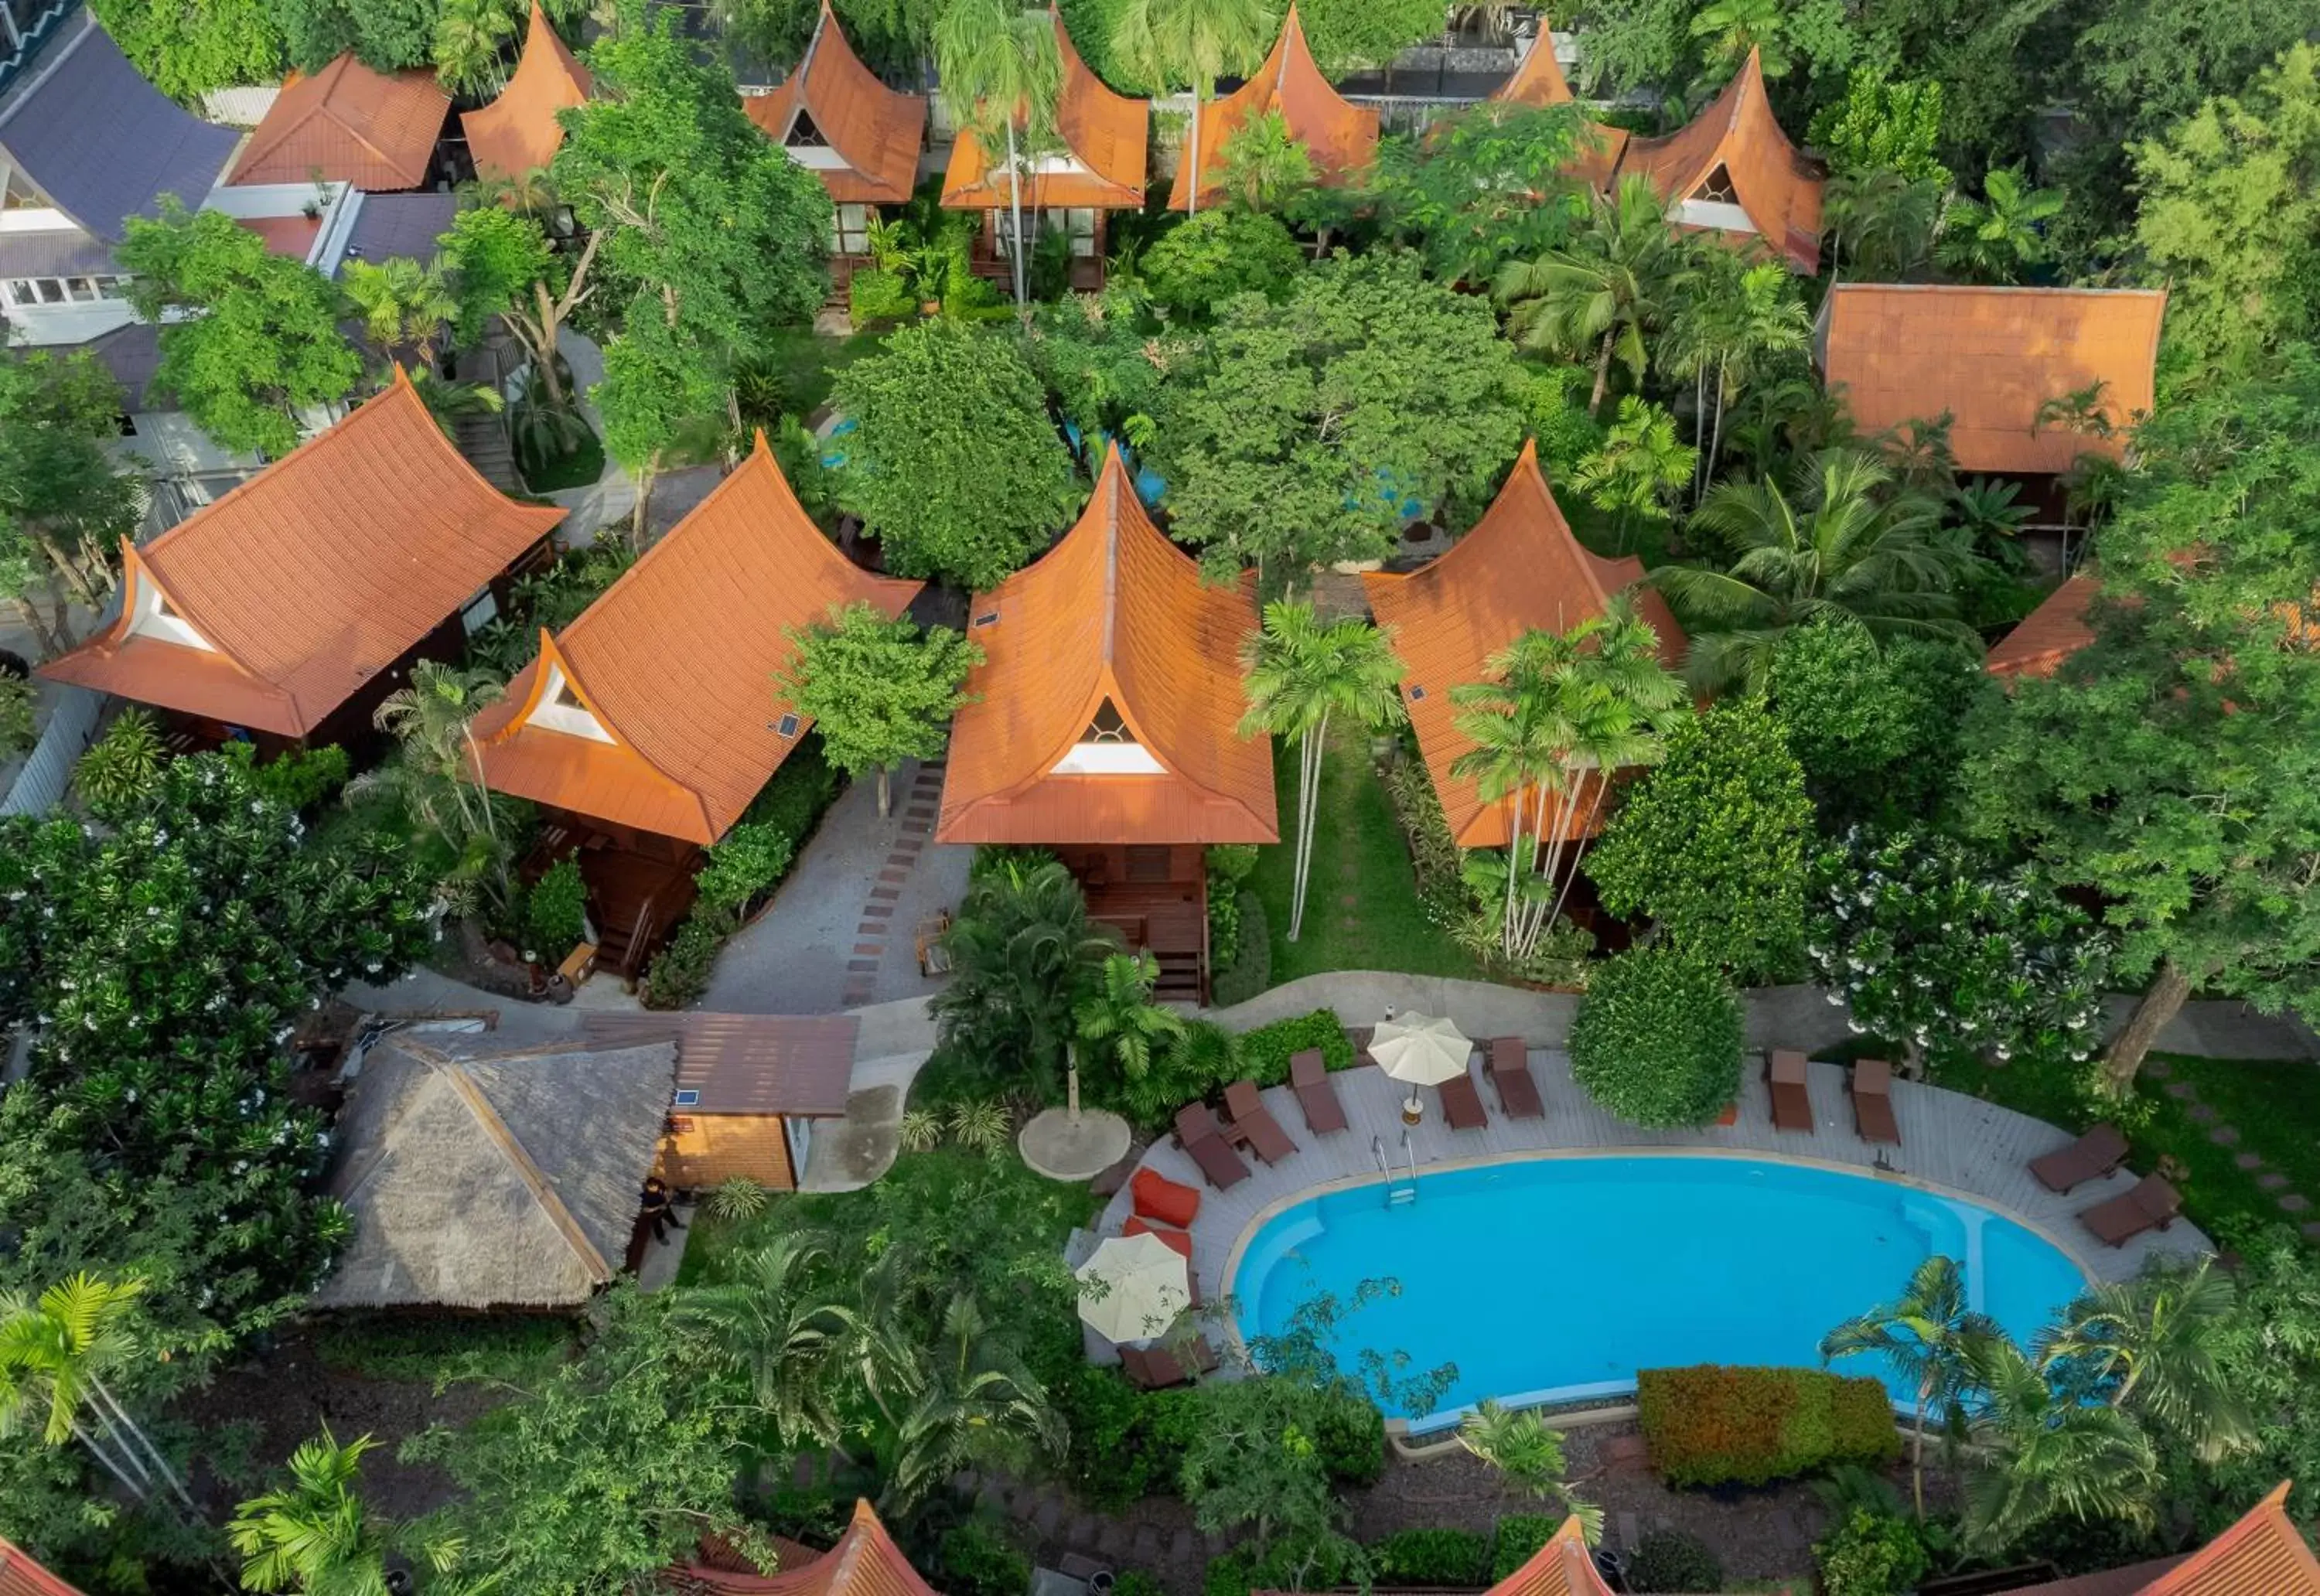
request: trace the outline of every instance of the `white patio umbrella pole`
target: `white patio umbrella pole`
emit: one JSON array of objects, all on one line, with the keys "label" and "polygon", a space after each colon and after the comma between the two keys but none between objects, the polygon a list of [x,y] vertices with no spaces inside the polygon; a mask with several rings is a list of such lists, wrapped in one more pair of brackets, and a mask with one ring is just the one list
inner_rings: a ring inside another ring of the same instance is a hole
[{"label": "white patio umbrella pole", "polygon": [[1388,1076],[1409,1084],[1411,1093],[1402,1108],[1405,1122],[1415,1125],[1422,1119],[1423,1111],[1418,1093],[1420,1087],[1439,1084],[1467,1074],[1473,1044],[1450,1020],[1411,1011],[1398,1019],[1390,1019],[1375,1028],[1369,1050]]}]

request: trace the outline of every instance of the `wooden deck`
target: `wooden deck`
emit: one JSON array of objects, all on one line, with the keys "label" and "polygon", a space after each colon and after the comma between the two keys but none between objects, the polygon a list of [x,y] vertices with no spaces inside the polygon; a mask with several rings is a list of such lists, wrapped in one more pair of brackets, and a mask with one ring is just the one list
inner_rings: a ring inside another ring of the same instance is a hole
[{"label": "wooden deck", "polygon": [[[1400,1110],[1409,1089],[1366,1065],[1332,1076],[1351,1128],[1315,1138],[1287,1087],[1266,1091],[1265,1104],[1300,1149],[1276,1167],[1248,1157],[1252,1176],[1226,1192],[1211,1190],[1170,1138],[1146,1151],[1141,1165],[1203,1191],[1192,1232],[1194,1266],[1204,1301],[1227,1296],[1241,1247],[1257,1223],[1285,1204],[1326,1188],[1381,1183],[1373,1138],[1400,1170],[1414,1154],[1418,1174],[1495,1160],[1580,1151],[1724,1152],[1879,1172],[1880,1177],[1972,1199],[2024,1223],[2062,1249],[2096,1280],[2130,1278],[2152,1255],[2194,1256],[2212,1249],[2207,1237],[2183,1220],[2111,1249],[2079,1224],[2077,1213],[2134,1185],[2136,1176],[2124,1170],[2060,1197],[2036,1183],[2026,1163],[2071,1139],[2055,1127],[1960,1093],[1897,1080],[1891,1094],[1903,1140],[1899,1147],[1868,1145],[1854,1133],[1846,1070],[1835,1064],[1811,1063],[1808,1088],[1818,1128],[1810,1134],[1773,1129],[1761,1055],[1749,1056],[1736,1123],[1727,1128],[1656,1133],[1625,1125],[1596,1105],[1572,1078],[1567,1053],[1533,1048],[1528,1058],[1548,1111],[1544,1120],[1503,1119],[1494,1089],[1475,1071],[1491,1122],[1483,1129],[1453,1133],[1443,1120],[1436,1092],[1421,1089],[1425,1114],[1404,1151]],[[1125,1185],[1096,1222],[1099,1236],[1117,1235],[1133,1206]],[[1112,1349],[1090,1336],[1090,1354],[1110,1362]]]}]

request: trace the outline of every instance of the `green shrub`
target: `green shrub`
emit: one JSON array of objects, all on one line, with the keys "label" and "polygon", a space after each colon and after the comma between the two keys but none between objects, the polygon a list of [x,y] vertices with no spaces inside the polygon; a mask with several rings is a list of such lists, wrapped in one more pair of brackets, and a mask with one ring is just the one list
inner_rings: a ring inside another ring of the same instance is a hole
[{"label": "green shrub", "polygon": [[1031,1565],[1029,1558],[1013,1542],[1006,1528],[980,1515],[950,1528],[942,1537],[938,1555],[947,1596],[1021,1596],[1031,1585]]},{"label": "green shrub", "polygon": [[793,858],[800,851],[843,786],[843,775],[827,762],[818,731],[806,734],[750,804],[739,825],[760,824],[788,843]]},{"label": "green shrub", "polygon": [[745,821],[736,823],[722,839],[709,848],[707,860],[695,877],[700,902],[712,909],[739,912],[757,894],[777,883],[785,874],[793,859],[793,842],[772,824]]},{"label": "green shrub", "polygon": [[1889,1395],[1875,1379],[1838,1376],[1817,1370],[1699,1365],[1687,1368],[1640,1370],[1636,1397],[1653,1468],[1672,1486],[1758,1485],[1839,1463],[1880,1464],[1899,1456],[1900,1441]]},{"label": "green shrub", "polygon": [[539,961],[557,963],[585,939],[586,889],[576,857],[568,857],[557,862],[533,884],[525,898],[522,920],[526,951]]},{"label": "green shrub", "polygon": [[1382,1475],[1385,1459],[1383,1417],[1376,1406],[1364,1397],[1343,1393],[1331,1393],[1316,1416],[1315,1446],[1334,1484],[1343,1488],[1374,1484]]},{"label": "green shrub", "polygon": [[1569,1042],[1574,1077],[1597,1102],[1624,1121],[1642,1128],[1681,1128],[1710,1124],[1737,1095],[1742,1065],[1743,1023],[1739,1001],[1718,970],[1704,960],[1647,946],[1619,954],[1594,969],[1572,1024]]},{"label": "green shrub", "polygon": [[1237,958],[1242,931],[1242,920],[1237,891],[1229,881],[1211,872],[1208,877],[1207,909],[1209,927],[1209,954],[1212,971],[1230,966]]},{"label": "green shrub", "polygon": [[688,918],[648,968],[645,1007],[658,1010],[673,1010],[689,1006],[705,993],[716,957],[733,929],[730,917],[698,913]]},{"label": "green shrub", "polygon": [[1698,1537],[1678,1530],[1655,1530],[1643,1536],[1627,1560],[1626,1577],[1628,1589],[1638,1593],[1712,1593],[1723,1589],[1723,1568],[1714,1551]]},{"label": "green shrub", "polygon": [[131,706],[117,715],[104,735],[81,755],[71,778],[84,803],[98,819],[113,822],[130,815],[159,783],[165,755],[155,718],[145,709]]},{"label": "green shrub", "polygon": [[848,282],[848,316],[857,331],[875,322],[899,320],[912,313],[917,304],[901,274],[879,269],[857,270]]},{"label": "green shrub", "polygon": [[1248,1596],[1252,1591],[1324,1591],[1352,1582],[1345,1548],[1341,1545],[1306,1546],[1284,1537],[1260,1553],[1252,1542],[1237,1546],[1210,1562],[1203,1576],[1203,1596]]},{"label": "green shrub", "polygon": [[[1419,902],[1429,923],[1455,933],[1477,909],[1474,892],[1464,875],[1464,858],[1451,834],[1428,768],[1414,751],[1409,750],[1386,771],[1385,784],[1409,851]],[[1490,916],[1494,928],[1498,915],[1493,908]]]},{"label": "green shrub", "polygon": [[1155,1576],[1138,1569],[1126,1569],[1116,1572],[1112,1596],[1165,1596],[1165,1589]]},{"label": "green shrub", "polygon": [[1211,976],[1211,1002],[1218,1007],[1230,1007],[1258,995],[1271,984],[1269,921],[1262,899],[1251,890],[1240,889],[1236,897],[1239,923],[1239,947],[1230,966],[1213,969]]},{"label": "green shrub", "polygon": [[1305,266],[1303,253],[1286,227],[1271,214],[1221,208],[1201,213],[1173,229],[1145,252],[1141,265],[1144,283],[1156,303],[1180,316],[1204,319],[1227,299],[1239,293],[1256,292],[1274,295]]},{"label": "green shrub", "polygon": [[1280,1085],[1288,1082],[1290,1057],[1297,1052],[1317,1048],[1322,1051],[1329,1070],[1351,1068],[1356,1054],[1337,1013],[1326,1009],[1276,1022],[1240,1034],[1237,1040],[1241,1074],[1255,1080],[1261,1088]]},{"label": "green shrub", "polygon": [[1259,857],[1258,846],[1254,844],[1220,844],[1209,846],[1206,850],[1206,867],[1211,875],[1237,884],[1246,881],[1254,871]]},{"label": "green shrub", "polygon": [[1518,1514],[1502,1517],[1497,1522],[1490,1576],[1492,1584],[1508,1580],[1543,1548],[1559,1528],[1558,1520],[1545,1515]]},{"label": "green shrub", "polygon": [[1824,1596],[1906,1596],[1930,1568],[1931,1559],[1917,1528],[1908,1519],[1859,1507],[1813,1546]]},{"label": "green shrub", "polygon": [[1472,1588],[1485,1583],[1491,1549],[1490,1539],[1477,1533],[1456,1528],[1411,1528],[1370,1544],[1369,1550],[1373,1563],[1373,1576],[1376,1583],[1391,1586],[1445,1586]]},{"label": "green shrub", "polygon": [[289,748],[271,761],[254,766],[253,778],[258,791],[291,810],[304,812],[340,789],[349,778],[351,765],[346,750],[335,744],[310,749]]},{"label": "green shrub", "polygon": [[1118,1511],[1150,1496],[1174,1494],[1184,1454],[1198,1421],[1193,1387],[1146,1393],[1133,1387],[1118,1371],[1081,1364],[1052,1387],[1055,1401],[1068,1428],[1073,1490],[1078,1498],[1101,1510]]},{"label": "green shrub", "polygon": [[38,735],[35,721],[36,691],[31,680],[24,676],[0,675],[0,758],[29,752],[37,744]]}]

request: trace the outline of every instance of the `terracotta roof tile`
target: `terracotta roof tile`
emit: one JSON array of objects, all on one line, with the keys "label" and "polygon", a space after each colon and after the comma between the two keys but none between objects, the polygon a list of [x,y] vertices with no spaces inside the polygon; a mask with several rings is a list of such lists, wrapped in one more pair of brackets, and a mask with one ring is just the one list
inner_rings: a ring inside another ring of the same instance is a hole
[{"label": "terracotta roof tile", "polygon": [[744,113],[776,143],[787,139],[794,115],[802,109],[842,165],[810,166],[836,202],[845,204],[899,204],[908,201],[915,185],[917,162],[927,122],[927,100],[890,88],[860,63],[826,0],[800,68],[769,95],[744,98]]},{"label": "terracotta roof tile", "polygon": [[2003,676],[2051,676],[2065,659],[2094,640],[2094,633],[2086,616],[2100,584],[2090,572],[2071,576],[2009,632],[1988,655],[1984,667],[1989,675]]},{"label": "terracotta roof tile", "polygon": [[1741,71],[1693,122],[1671,135],[1628,140],[1614,175],[1615,180],[1634,173],[1646,176],[1672,207],[1692,197],[1720,165],[1728,172],[1739,204],[1763,239],[1796,270],[1808,274],[1817,269],[1824,177],[1818,167],[1795,149],[1775,118],[1763,84],[1758,54],[1753,50]]},{"label": "terracotta roof tile", "polygon": [[[1507,81],[1490,95],[1491,102],[1541,108],[1576,102],[1554,52],[1553,36],[1544,17],[1536,39]],[[1609,186],[1630,136],[1627,130],[1587,120],[1581,123],[1584,141],[1581,154],[1568,170],[1593,187]]]},{"label": "terracotta roof tile", "polygon": [[0,1538],[0,1596],[83,1596],[77,1589],[39,1564],[31,1555],[5,1538]]},{"label": "terracotta roof tile", "polygon": [[798,1565],[767,1575],[735,1572],[698,1563],[663,1576],[665,1584],[683,1596],[938,1596],[911,1565],[866,1501],[858,1501],[848,1529],[832,1548]]},{"label": "terracotta roof tile", "polygon": [[312,77],[293,72],[247,145],[230,181],[234,185],[307,182],[318,173],[323,180],[344,181],[363,191],[392,192],[420,187],[427,182],[432,155],[451,103],[431,72],[421,68],[390,74],[376,73],[350,56],[341,56]]},{"label": "terracotta roof tile", "polygon": [[[1114,447],[1078,523],[1036,563],[974,601],[971,614],[998,619],[969,632],[988,656],[966,683],[972,701],[956,719],[937,839],[945,842],[1079,844],[1273,842],[1278,837],[1270,740],[1237,736],[1243,705],[1240,648],[1257,623],[1252,576],[1219,587],[1202,584],[1195,562],[1164,536],[1145,512]],[[1054,769],[1083,739],[1108,699],[1162,774],[1055,775]]]},{"label": "terracotta roof tile", "polygon": [[[1206,204],[1220,181],[1226,144],[1237,131],[1278,110],[1290,135],[1306,145],[1318,179],[1326,184],[1342,183],[1373,161],[1381,131],[1377,110],[1355,106],[1339,95],[1320,71],[1310,50],[1294,4],[1290,5],[1281,37],[1256,73],[1230,94],[1213,98],[1200,107],[1200,195]],[[1172,209],[1189,209],[1193,175],[1190,160],[1179,164],[1169,203]]]},{"label": "terracotta roof tile", "polygon": [[[1116,95],[1084,64],[1071,41],[1059,14],[1051,9],[1062,64],[1062,85],[1056,109],[1056,132],[1076,169],[1027,174],[1021,198],[1025,206],[1130,209],[1143,205],[1149,126],[1148,102]],[[982,209],[1009,204],[1010,187],[1003,171],[993,171],[973,131],[961,130],[955,141],[945,178],[942,204],[953,209]]]},{"label": "terracotta roof tile", "polygon": [[[286,736],[302,736],[434,629],[565,516],[561,507],[517,504],[482,478],[442,433],[408,379],[398,371],[394,384],[320,435],[143,547],[125,549],[123,613],[104,633],[41,668],[44,675],[149,703]],[[154,596],[211,648],[165,639],[148,613]]]},{"label": "terracotta roof tile", "polygon": [[[752,456],[557,637],[543,639],[542,653],[475,722],[484,774],[494,787],[578,812],[705,845],[724,835],[811,724],[802,721],[785,737],[778,728],[788,710],[773,680],[794,655],[786,630],[822,621],[832,606],[865,601],[890,617],[904,611],[923,585],[875,576],[856,567],[805,515],[761,435]],[[557,671],[608,740],[553,729],[533,721]]]},{"label": "terracotta roof tile", "polygon": [[1568,1518],[1538,1553],[1512,1574],[1491,1587],[1487,1596],[1611,1596],[1610,1588],[1596,1571],[1578,1518]]},{"label": "terracotta roof tile", "polygon": [[2013,475],[2061,473],[2083,451],[2121,456],[2123,439],[2099,440],[2055,427],[2032,432],[2042,404],[2103,381],[2104,411],[2116,426],[2152,406],[2155,362],[2166,296],[2163,291],[1844,284],[1831,289],[1818,331],[1820,361],[1828,385],[1842,385],[1853,419],[1864,431],[1880,431],[1904,422],[1952,413],[1951,445],[1962,468]]},{"label": "terracotta roof tile", "polygon": [[[1506,803],[1485,803],[1473,779],[1454,775],[1452,766],[1475,745],[1456,729],[1451,689],[1487,679],[1489,657],[1533,629],[1561,630],[1603,612],[1609,596],[1637,585],[1645,572],[1638,558],[1607,559],[1586,549],[1572,532],[1537,464],[1535,443],[1528,443],[1490,509],[1451,550],[1411,574],[1365,574],[1363,584],[1380,624],[1393,629],[1392,647],[1404,663],[1404,699],[1453,836],[1462,848],[1505,847],[1509,836]],[[1672,667],[1683,659],[1687,640],[1657,590],[1645,586],[1636,592],[1636,612],[1658,631],[1662,660]],[[1576,808],[1591,809],[1592,788],[1581,788]]]},{"label": "terracotta roof tile", "polygon": [[[2183,1559],[2028,1588],[2016,1596],[2320,1596],[2320,1563],[2285,1510],[2289,1484],[2283,1483],[2205,1547]],[[2134,1584],[2108,1582],[2116,1576],[2149,1575]]]},{"label": "terracotta roof tile", "polygon": [[548,165],[566,138],[557,118],[558,111],[585,103],[591,91],[593,77],[561,40],[535,0],[522,56],[502,93],[491,104],[462,114],[462,123],[478,174],[509,180]]}]

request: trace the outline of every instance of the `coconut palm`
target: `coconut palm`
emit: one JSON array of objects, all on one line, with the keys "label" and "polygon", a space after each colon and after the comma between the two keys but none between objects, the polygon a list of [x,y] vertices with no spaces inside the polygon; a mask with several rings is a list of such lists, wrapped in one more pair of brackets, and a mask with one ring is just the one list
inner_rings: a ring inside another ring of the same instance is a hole
[{"label": "coconut palm", "polygon": [[1508,331],[1523,348],[1594,359],[1590,412],[1601,412],[1615,358],[1640,385],[1648,364],[1647,332],[1659,327],[1671,313],[1672,297],[1694,272],[1689,253],[1669,224],[1658,192],[1641,175],[1629,175],[1610,196],[1590,195],[1589,213],[1566,246],[1529,261],[1513,260],[1500,268],[1493,295],[1507,310]]},{"label": "coconut palm", "polygon": [[844,1426],[835,1405],[834,1367],[867,1330],[860,1316],[817,1287],[811,1276],[829,1262],[829,1251],[816,1238],[784,1233],[765,1246],[742,1252],[734,1260],[730,1279],[691,1291],[679,1311],[678,1323],[702,1331],[715,1358],[748,1379],[753,1400],[787,1446],[835,1446]]},{"label": "coconut palm", "polygon": [[376,1443],[367,1435],[341,1446],[325,1424],[321,1436],[300,1444],[289,1460],[290,1484],[241,1502],[226,1530],[232,1547],[244,1559],[240,1581],[245,1590],[258,1592],[298,1591],[306,1596],[385,1596],[390,1588],[385,1563],[392,1538],[388,1528],[370,1518],[356,1488],[361,1458]]},{"label": "coconut palm", "polygon": [[1971,1382],[1971,1347],[1973,1339],[1998,1334],[1994,1321],[1969,1308],[1963,1279],[1955,1260],[1938,1255],[1926,1258],[1913,1274],[1901,1296],[1830,1329],[1819,1348],[1825,1362],[1863,1353],[1880,1356],[1912,1387],[1914,1420],[1911,1447],[1912,1490],[1917,1518],[1925,1517],[1923,1471],[1925,1435],[1929,1414],[1945,1428],[1955,1428],[1963,1419],[1963,1404]]},{"label": "coconut palm", "polygon": [[196,1510],[184,1482],[116,1396],[109,1382],[141,1353],[131,1319],[146,1282],[133,1275],[115,1282],[82,1272],[59,1282],[32,1301],[19,1292],[0,1293],[0,1437],[20,1432],[30,1420],[39,1426],[44,1444],[54,1446],[77,1439],[131,1496],[143,1502],[164,1490],[189,1515]]},{"label": "coconut palm", "polygon": [[1799,460],[1790,489],[1765,478],[1722,483],[1710,491],[1690,525],[1719,536],[1733,556],[1728,567],[1662,566],[1650,578],[1672,598],[1692,629],[1691,669],[1701,686],[1763,683],[1775,642],[1790,629],[1821,615],[1862,625],[1875,635],[1972,639],[1956,615],[1955,592],[1977,558],[1960,539],[1943,531],[1937,504],[1917,494],[1887,493],[1893,474],[1882,462],[1852,449],[1830,449]]},{"label": "coconut palm", "polygon": [[362,320],[367,335],[392,361],[400,361],[406,350],[421,363],[432,367],[435,341],[458,312],[458,301],[449,289],[440,261],[424,266],[405,257],[391,257],[382,261],[349,260],[341,273],[341,286]]},{"label": "coconut palm", "polygon": [[1247,122],[1230,135],[1221,146],[1219,181],[1228,204],[1250,212],[1275,212],[1314,186],[1314,171],[1308,146],[1290,134],[1283,114],[1277,110]]},{"label": "coconut palm", "polygon": [[1857,277],[1878,281],[1903,279],[1923,268],[1931,256],[1942,216],[1942,190],[1930,181],[1910,179],[1893,168],[1881,167],[1837,174],[1826,186],[1823,214],[1835,269],[1841,272],[1849,265]]},{"label": "coconut palm", "polygon": [[2033,1348],[2042,1372],[2182,1439],[2203,1461],[2213,1462],[2253,1443],[2253,1420],[2216,1362],[2216,1341],[2234,1313],[2237,1290],[2232,1277],[2205,1256],[2189,1268],[2159,1264],[2132,1281],[2101,1283],[2071,1305],[2058,1322],[2042,1333]]},{"label": "coconut palm", "polygon": [[[1157,960],[1147,949],[1128,955],[1110,955],[1103,964],[1100,985],[1074,1010],[1077,1037],[1111,1064],[1124,1080],[1137,1080],[1148,1074],[1155,1052],[1172,1046],[1184,1035],[1184,1021],[1178,1013],[1150,1002],[1158,973]],[[1077,1070],[1074,1068],[1071,1102],[1074,1112],[1077,1107]]]},{"label": "coconut palm", "polygon": [[1062,1055],[1074,1033],[1078,1003],[1098,982],[1104,960],[1119,950],[1116,939],[1090,921],[1080,886],[1062,863],[1009,857],[974,879],[944,943],[953,961],[950,983],[929,1004],[948,1056],[974,1069],[1028,1068],[1041,1091],[1060,1083]]},{"label": "coconut palm", "polygon": [[2034,188],[2019,168],[1993,169],[1984,177],[1984,200],[1957,199],[1950,207],[1941,225],[1938,252],[1944,268],[1976,279],[2001,284],[2017,282],[2024,268],[2044,262],[2051,252],[2043,229],[2063,210],[2067,198],[2061,190]]},{"label": "coconut palm", "polygon": [[1965,1549],[1980,1555],[2000,1555],[2033,1528],[2062,1516],[2087,1522],[2114,1520],[2148,1528],[2160,1474],[2151,1440],[2131,1417],[2116,1408],[2080,1401],[2077,1393],[2054,1388],[2034,1359],[1999,1331],[1971,1337],[1965,1345],[1966,1378],[1976,1394],[1966,1428],[1973,1466],[1965,1483],[1961,1532]]},{"label": "coconut palm", "polygon": [[1188,203],[1188,215],[1196,213],[1201,168],[1200,139],[1201,109],[1214,94],[1219,76],[1246,76],[1262,60],[1280,19],[1265,0],[1128,0],[1114,23],[1110,40],[1114,60],[1127,72],[1143,79],[1155,93],[1180,82],[1190,86],[1193,99],[1186,157],[1194,177]]},{"label": "coconut palm", "polygon": [[505,0],[444,0],[438,13],[432,52],[440,80],[456,95],[476,95],[486,89],[495,93],[504,88],[508,76],[503,59],[503,49],[517,30],[517,13]]},{"label": "coconut palm", "polygon": [[937,1343],[929,1349],[907,1407],[885,1411],[890,1426],[879,1438],[884,1485],[878,1504],[884,1512],[906,1515],[940,1482],[966,1466],[1003,1459],[1033,1446],[1058,1455],[1065,1443],[1064,1425],[1043,1389],[1008,1346],[997,1338],[971,1293],[960,1292],[947,1303]]},{"label": "coconut palm", "polygon": [[1391,649],[1390,634],[1355,616],[1323,623],[1310,602],[1282,601],[1265,605],[1261,630],[1247,639],[1243,655],[1246,710],[1238,726],[1242,738],[1267,735],[1300,739],[1299,804],[1293,848],[1292,900],[1287,939],[1295,942],[1300,937],[1309,880],[1320,777],[1330,721],[1341,714],[1370,731],[1399,721],[1404,713],[1400,695],[1400,664]]},{"label": "coconut palm", "polygon": [[970,131],[987,152],[995,139],[1003,140],[1010,211],[1010,253],[1014,295],[1019,308],[1028,305],[1021,178],[1023,163],[1054,142],[1056,110],[1063,73],[1053,21],[1047,12],[1020,10],[1008,0],[950,0],[935,23],[932,43],[946,109],[960,129]]}]

